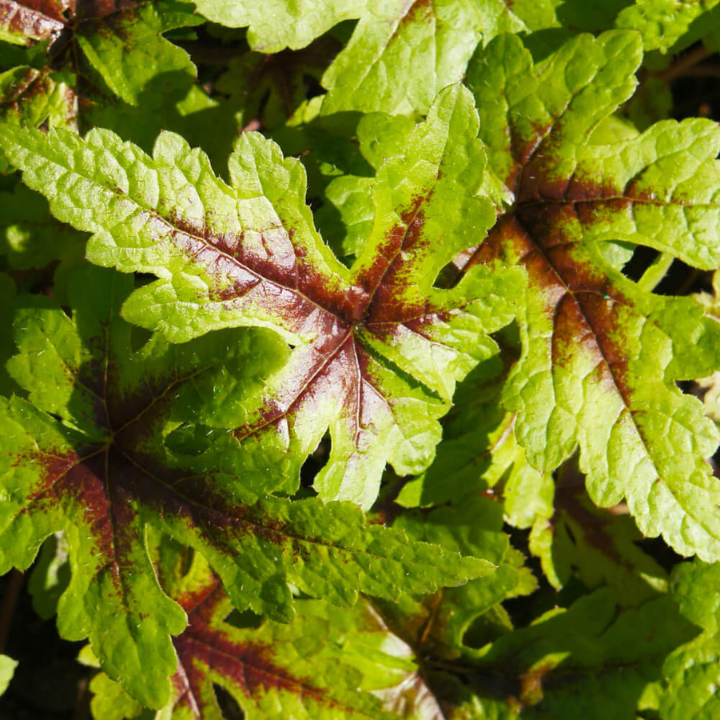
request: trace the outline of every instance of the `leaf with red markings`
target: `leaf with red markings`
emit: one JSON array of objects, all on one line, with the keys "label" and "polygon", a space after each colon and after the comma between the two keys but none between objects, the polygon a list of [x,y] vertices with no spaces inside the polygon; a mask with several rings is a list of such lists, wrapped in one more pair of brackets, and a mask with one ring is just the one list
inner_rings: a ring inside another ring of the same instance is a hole
[{"label": "leaf with red markings", "polygon": [[[179,668],[173,679],[174,692],[163,717],[183,719],[234,717],[216,688],[221,688],[230,694],[248,720],[296,718],[311,720],[342,720],[349,718],[428,720],[441,716],[439,704],[423,677],[418,654],[391,630],[373,604],[365,599],[354,607],[341,609],[316,600],[298,600],[296,621],[288,626],[247,614],[234,613],[225,593],[200,556],[191,554],[165,537],[150,545],[162,587],[183,606],[188,615],[188,629],[173,641],[179,656]],[[138,716],[142,709],[102,673],[91,682],[93,716],[113,720]],[[82,654],[85,660],[95,664],[87,651]]]},{"label": "leaf with red markings", "polygon": [[66,18],[64,14],[70,10],[70,3],[56,0],[23,1],[13,0],[0,0],[0,39],[9,42],[20,44],[27,44],[33,41],[51,40],[57,38],[66,26]]},{"label": "leaf with red markings", "polygon": [[705,376],[720,364],[720,328],[692,298],[664,297],[650,293],[648,280],[632,281],[618,270],[618,240],[652,248],[700,268],[715,268],[720,262],[720,169],[715,159],[720,143],[717,124],[702,120],[658,122],[643,133],[606,146],[592,142],[592,131],[632,93],[642,48],[636,33],[612,32],[597,37],[579,36],[536,67],[517,36],[499,37],[474,59],[467,76],[481,110],[480,136],[488,148],[490,166],[514,197],[471,262],[525,266],[530,279],[521,318],[523,353],[504,390],[505,406],[518,414],[514,431],[532,466],[551,471],[580,447],[579,461],[593,501],[607,508],[625,499],[644,536],[661,535],[679,552],[716,560],[720,555],[720,486],[704,459],[714,453],[719,435],[695,398],[682,394],[675,381]]},{"label": "leaf with red markings", "polygon": [[544,613],[527,626],[505,634],[477,651],[467,650],[456,666],[466,681],[457,694],[466,696],[465,707],[457,712],[457,717],[522,718],[585,718],[601,720],[609,710],[613,717],[632,718],[655,709],[662,680],[662,664],[677,646],[693,637],[698,632],[678,611],[676,604],[666,595],[647,601],[639,607],[623,610],[618,607],[611,589],[602,588],[580,598],[568,608],[557,607]]},{"label": "leaf with red markings", "polygon": [[438,418],[447,412],[456,381],[498,348],[488,334],[509,323],[525,276],[520,269],[477,267],[449,291],[432,286],[436,277],[458,252],[481,241],[495,215],[489,200],[477,195],[484,178],[484,152],[476,139],[478,118],[467,90],[454,85],[441,94],[425,122],[416,127],[402,156],[388,159],[379,170],[373,188],[375,223],[360,255],[349,270],[335,258],[314,229],[305,200],[305,172],[296,160],[283,158],[277,146],[256,134],[243,134],[230,162],[231,186],[215,177],[204,154],[191,150],[177,135],[161,135],[153,159],[109,133],[95,130],[83,140],[67,133],[45,134],[8,128],[0,143],[16,165],[25,169],[24,182],[48,196],[55,216],[91,233],[87,255],[94,263],[158,275],[160,279],[136,291],[123,306],[126,319],[161,332],[172,342],[183,342],[222,327],[259,326],[276,330],[293,348],[284,366],[270,377],[256,406],[236,414],[234,435],[242,451],[266,459],[267,488],[294,491],[302,462],[316,447],[329,427],[332,444],[329,460],[314,482],[323,500],[350,500],[368,508],[377,496],[381,475],[388,461],[400,475],[422,471],[430,462],[441,433]]},{"label": "leaf with red markings", "polygon": [[[19,66],[0,69],[0,115],[6,120],[22,125],[39,126],[48,120],[50,127],[78,128],[79,101],[91,97],[97,99],[115,96],[134,106],[155,107],[179,92],[187,92],[197,71],[186,52],[164,38],[163,33],[173,28],[197,25],[203,20],[193,13],[193,7],[178,0],[163,0],[159,2],[139,2],[128,0],[0,0],[0,39],[29,47],[41,40],[48,54],[43,58],[40,46],[17,52]],[[165,97],[157,97],[161,89]]]},{"label": "leaf with red markings", "polygon": [[223,432],[197,455],[174,454],[166,440],[188,418],[216,421],[236,416],[260,389],[266,375],[283,362],[287,348],[268,330],[228,330],[174,346],[156,336],[134,352],[132,329],[117,313],[132,287],[132,277],[87,266],[75,275],[69,290],[73,319],[43,296],[20,296],[14,328],[19,352],[8,361],[8,371],[29,396],[2,402],[1,429],[4,440],[0,480],[3,502],[0,506],[0,572],[29,566],[46,536],[64,530],[73,578],[58,605],[60,633],[72,640],[88,637],[106,672],[120,679],[132,695],[151,707],[162,707],[169,693],[167,676],[175,670],[175,654],[169,636],[183,631],[186,614],[159,588],[146,548],[146,529],[154,525],[203,553],[223,580],[235,605],[286,622],[293,617],[292,587],[340,605],[353,605],[360,592],[392,599],[404,592],[429,592],[446,582],[453,585],[494,571],[492,562],[443,551],[437,546],[410,540],[400,531],[365,525],[362,513],[354,505],[258,496],[247,487],[263,480],[263,467]]},{"label": "leaf with red markings", "polygon": [[[379,635],[377,652],[382,649],[382,641],[399,643],[374,615],[365,601],[351,610],[336,609],[319,601],[298,601],[299,614],[292,626],[266,621],[259,627],[235,627],[225,619],[233,608],[221,586],[209,576],[205,583],[195,587],[179,600],[188,614],[188,629],[174,641],[180,668],[173,679],[172,717],[210,718],[223,717],[213,685],[218,685],[231,694],[249,720],[294,718],[312,720],[340,720],[346,718],[365,718],[380,720],[396,716],[383,712],[381,702],[369,693],[357,691],[364,679],[362,673],[344,661],[343,655],[353,650],[353,636],[362,631]],[[382,666],[376,654],[369,680],[392,686],[399,676],[398,667]],[[343,643],[335,642],[342,635]],[[403,660],[412,666],[412,659]],[[391,655],[388,660],[398,662]]]},{"label": "leaf with red markings", "polygon": [[635,607],[667,590],[667,573],[651,556],[643,552],[636,544],[642,537],[634,523],[621,505],[615,512],[594,508],[581,485],[566,484],[562,482],[555,492],[555,514],[550,518],[539,518],[534,525],[530,538],[530,550],[540,558],[544,572],[550,583],[559,589],[568,583],[573,575],[578,577],[586,587],[593,589],[605,583],[614,590],[619,604],[624,607]]}]

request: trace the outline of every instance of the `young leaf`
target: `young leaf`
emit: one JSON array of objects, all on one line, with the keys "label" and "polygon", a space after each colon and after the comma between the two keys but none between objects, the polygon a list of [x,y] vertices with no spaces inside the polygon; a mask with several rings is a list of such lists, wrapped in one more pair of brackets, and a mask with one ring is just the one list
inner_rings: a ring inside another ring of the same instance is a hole
[{"label": "young leaf", "polygon": [[580,468],[586,475],[591,499],[605,508],[625,499],[644,536],[662,535],[678,552],[710,559],[720,557],[720,485],[704,460],[714,452],[719,437],[696,398],[682,395],[674,381],[708,375],[720,362],[720,325],[702,315],[702,308],[692,299],[653,295],[618,272],[610,239],[649,246],[699,268],[714,268],[720,263],[720,238],[718,234],[720,171],[715,160],[720,143],[717,125],[703,120],[658,123],[642,134],[610,145],[596,145],[587,140],[597,125],[631,94],[640,53],[639,40],[635,33],[610,32],[596,39],[580,35],[537,68],[517,37],[499,37],[475,58],[467,76],[482,112],[480,135],[487,145],[491,166],[515,197],[471,262],[523,264],[530,277],[522,319],[523,355],[514,368],[503,395],[507,408],[519,414],[514,429],[530,463],[542,471],[554,469],[580,445]]},{"label": "young leaf", "polygon": [[[62,529],[67,539],[72,578],[57,607],[61,634],[75,640],[88,637],[107,674],[120,679],[131,694],[149,707],[163,707],[169,692],[167,676],[175,670],[175,653],[168,636],[182,632],[186,614],[160,590],[144,542],[147,526],[155,526],[202,552],[222,578],[235,605],[287,622],[293,615],[292,598],[288,583],[308,594],[340,604],[353,604],[361,592],[392,599],[404,592],[429,592],[445,582],[455,584],[493,571],[494,564],[410,540],[400,531],[365,525],[362,513],[354,505],[262,497],[242,487],[264,473],[251,456],[233,464],[233,447],[211,446],[197,457],[176,456],[163,442],[185,417],[222,417],[232,404],[236,415],[284,356],[284,345],[269,331],[215,333],[177,347],[156,336],[135,352],[130,326],[116,315],[132,286],[132,277],[87,266],[69,287],[73,321],[43,296],[23,296],[16,317],[16,341],[20,352],[7,363],[13,377],[29,394],[29,401],[17,398],[2,402],[3,457],[0,472],[4,502],[0,507],[0,571],[30,565],[45,537]],[[230,401],[222,390],[229,385],[234,391]]]},{"label": "young leaf", "polygon": [[[159,330],[172,342],[184,342],[214,329],[245,325],[273,328],[294,347],[284,367],[270,378],[262,398],[239,420],[234,437],[249,452],[268,456],[268,481],[297,477],[300,465],[329,429],[333,444],[329,459],[314,484],[323,499],[352,500],[367,509],[377,496],[381,473],[389,461],[399,474],[418,473],[431,462],[441,429],[436,419],[447,411],[456,381],[497,348],[487,334],[510,322],[523,279],[522,270],[477,267],[452,290],[433,288],[433,280],[455,254],[481,240],[494,215],[489,201],[476,195],[484,178],[483,150],[476,139],[477,116],[467,91],[454,85],[441,94],[425,122],[416,127],[402,156],[388,159],[378,172],[373,191],[375,218],[370,237],[350,271],[335,258],[314,229],[305,200],[305,175],[298,161],[282,158],[277,146],[255,134],[243,134],[230,163],[231,187],[214,176],[205,156],[169,133],[160,136],[153,159],[109,133],[94,130],[83,140],[67,133],[44,134],[7,128],[0,145],[24,172],[24,182],[46,194],[57,217],[93,234],[87,256],[98,264],[159,275],[160,279],[135,292],[123,307],[124,316],[137,324]],[[284,459],[281,465],[269,461],[274,452]]]}]

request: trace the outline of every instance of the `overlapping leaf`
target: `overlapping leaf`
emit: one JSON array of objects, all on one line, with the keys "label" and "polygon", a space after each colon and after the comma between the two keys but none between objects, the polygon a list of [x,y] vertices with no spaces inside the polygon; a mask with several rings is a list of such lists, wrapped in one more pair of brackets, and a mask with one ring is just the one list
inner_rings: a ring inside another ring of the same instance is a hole
[{"label": "overlapping leaf", "polygon": [[252,48],[260,52],[275,53],[287,48],[296,50],[307,46],[315,39],[343,20],[358,18],[366,10],[367,0],[271,0],[267,3],[260,4],[245,0],[226,2],[222,0],[194,0],[200,12],[209,19],[227,27],[248,27],[248,40]]},{"label": "overlapping leaf", "polygon": [[158,586],[144,542],[147,525],[155,525],[202,552],[223,580],[235,605],[284,621],[292,618],[292,598],[288,583],[310,595],[324,597],[337,604],[353,604],[361,591],[392,599],[402,592],[427,592],[446,582],[454,584],[493,570],[492,562],[445,553],[435,546],[410,541],[402,532],[365,526],[361,511],[349,504],[324,505],[316,499],[297,501],[260,496],[246,489],[263,478],[264,468],[251,456],[236,457],[225,433],[204,452],[185,457],[171,451],[165,442],[188,417],[200,420],[238,412],[284,355],[284,345],[269,331],[215,333],[178,347],[155,337],[134,353],[131,327],[116,315],[132,286],[132,278],[98,268],[86,268],[71,286],[72,320],[43,297],[23,296],[16,320],[16,339],[20,352],[9,361],[11,374],[30,396],[2,402],[3,445],[0,568],[28,567],[44,538],[64,529],[73,577],[58,606],[59,627],[66,638],[88,638],[110,676],[119,677],[131,694],[149,706],[160,707],[168,700],[167,676],[175,670],[175,654],[168,635],[182,632],[186,615]]},{"label": "overlapping leaf", "polygon": [[0,39],[27,45],[41,40],[49,50],[44,62],[37,52],[27,53],[28,61],[13,67],[0,67],[0,111],[4,117],[26,125],[38,126],[49,119],[52,127],[77,126],[78,96],[87,94],[89,88],[100,94],[112,94],[131,104],[160,105],[159,91],[168,96],[178,89],[187,90],[195,74],[194,66],[185,52],[165,39],[162,34],[172,28],[198,24],[202,19],[192,13],[194,7],[176,0],[157,2],[125,0],[114,2],[71,0],[43,0],[36,2],[21,0],[0,0]]},{"label": "overlapping leaf", "polygon": [[664,53],[668,51],[675,53],[685,48],[715,30],[716,16],[717,0],[567,0],[558,7],[557,17],[563,24],[576,30],[599,32],[613,28],[637,31],[641,36],[644,50],[659,50]]},{"label": "overlapping leaf", "polygon": [[0,192],[0,256],[4,256],[9,270],[25,270],[33,268],[43,268],[53,261],[82,255],[84,247],[84,238],[81,234],[57,220],[51,215],[46,200],[19,183],[12,192]]},{"label": "overlapping leaf", "polygon": [[241,127],[253,121],[259,123],[264,130],[269,131],[286,123],[300,105],[305,102],[309,77],[319,83],[322,72],[332,57],[343,46],[331,38],[324,38],[297,52],[284,51],[274,55],[267,55],[257,52],[245,53],[229,61],[227,70],[214,85],[214,89],[230,96],[231,105],[242,114]]},{"label": "overlapping leaf", "polygon": [[667,590],[667,574],[653,558],[640,550],[636,544],[642,538],[631,518],[623,514],[616,514],[594,508],[584,492],[582,486],[561,484],[555,494],[555,512],[552,517],[539,519],[533,528],[530,540],[531,550],[541,558],[543,569],[551,584],[558,588],[566,585],[572,576],[577,576],[590,590],[606,584],[614,590],[619,604],[624,607],[635,607]]},{"label": "overlapping leaf", "polygon": [[615,20],[615,27],[622,29],[630,29],[640,31],[645,50],[659,49],[664,52],[670,49],[676,51],[685,47],[717,28],[717,0],[636,0],[636,2],[622,9]]},{"label": "overlapping leaf", "polygon": [[276,52],[286,47],[301,48],[342,20],[359,18],[358,25],[349,43],[324,75],[323,84],[329,91],[322,111],[327,114],[353,110],[365,112],[379,111],[391,113],[426,113],[439,89],[461,79],[470,56],[481,37],[486,42],[500,32],[524,32],[556,26],[555,0],[503,2],[499,0],[370,0],[359,2],[336,0],[293,2],[274,0],[268,4],[259,4],[246,0],[231,3],[217,0],[196,0],[198,8],[208,18],[232,27],[249,26],[248,38],[253,48],[263,52]]},{"label": "overlapping leaf", "polygon": [[430,463],[441,429],[436,419],[446,412],[455,385],[478,361],[496,352],[496,344],[485,334],[506,324],[512,318],[512,301],[522,286],[522,271],[477,267],[453,290],[434,289],[432,281],[457,252],[481,239],[494,214],[488,200],[476,196],[484,171],[483,152],[475,137],[478,120],[466,90],[453,86],[443,93],[425,122],[411,135],[405,155],[388,160],[379,171],[373,190],[376,220],[363,252],[349,271],[338,262],[314,230],[305,200],[304,172],[297,161],[281,157],[276,145],[254,134],[244,134],[230,163],[231,187],[214,176],[204,155],[192,150],[176,135],[161,135],[152,159],[108,133],[93,132],[83,141],[65,132],[48,135],[7,129],[0,143],[15,164],[25,169],[24,181],[47,195],[56,216],[94,234],[88,245],[88,257],[96,263],[159,275],[161,279],[137,291],[124,305],[124,316],[142,326],[159,329],[170,341],[183,342],[217,328],[250,325],[273,328],[295,347],[283,368],[271,377],[257,407],[237,416],[235,436],[245,452],[266,457],[267,484],[283,482],[291,490],[300,465],[329,428],[333,449],[314,485],[324,499],[352,500],[367,508],[376,498],[381,474],[388,460],[401,475],[420,471]]},{"label": "overlapping leaf", "polygon": [[434,594],[416,598],[406,597],[396,604],[376,602],[395,633],[410,646],[418,657],[430,656],[437,659],[456,658],[460,652],[464,636],[473,621],[506,599],[530,594],[537,588],[537,581],[523,564],[524,556],[510,545],[509,538],[503,531],[503,513],[501,504],[484,496],[464,497],[457,508],[445,507],[430,511],[401,515],[394,526],[404,528],[415,539],[438,543],[445,547],[471,555],[479,553],[491,560],[498,568],[492,576],[472,581],[460,588],[445,589]]},{"label": "overlapping leaf", "polygon": [[720,143],[717,125],[703,120],[658,123],[639,136],[609,145],[597,145],[587,140],[598,124],[631,94],[641,49],[635,33],[610,32],[597,39],[580,35],[537,68],[517,37],[500,37],[474,60],[468,75],[482,113],[480,135],[487,145],[491,166],[515,197],[473,260],[477,262],[497,260],[526,266],[530,279],[522,321],[523,353],[503,393],[508,408],[519,413],[514,429],[530,463],[542,471],[556,467],[580,445],[580,462],[592,499],[601,506],[613,506],[624,497],[645,536],[661,535],[679,552],[710,559],[720,557],[720,485],[704,460],[715,451],[718,435],[696,398],[682,395],[674,381],[707,375],[719,364],[720,325],[705,317],[694,299],[654,296],[619,273],[622,257],[612,239],[641,244],[672,255],[695,267],[712,268],[720,264],[720,239],[718,235],[720,175],[715,159]]},{"label": "overlapping leaf", "polygon": [[470,717],[513,718],[517,717],[567,719],[580,717],[600,720],[607,717],[635,719],[642,710],[656,710],[663,661],[676,646],[692,637],[695,630],[678,612],[672,600],[666,596],[646,603],[636,609],[618,613],[611,590],[603,589],[579,600],[567,610],[558,609],[548,612],[528,627],[507,634],[476,653],[466,652],[467,657],[474,657],[475,669],[465,666],[466,681],[474,693],[464,703]]},{"label": "overlapping leaf", "polygon": [[[188,562],[187,552],[163,538],[154,557],[162,586],[183,605],[189,616],[188,630],[173,640],[179,656],[179,669],[173,679],[173,696],[161,713],[163,718],[225,718],[215,690],[216,686],[231,694],[246,718],[327,718],[405,718],[409,720],[430,720],[440,712],[437,700],[423,681],[413,650],[392,633],[371,603],[365,600],[353,608],[339,609],[320,601],[298,600],[298,616],[291,626],[236,614],[199,555]],[[121,689],[101,673],[90,685],[95,695],[92,706],[95,717],[110,720],[136,717],[142,710]],[[94,664],[86,651],[82,658]]]}]

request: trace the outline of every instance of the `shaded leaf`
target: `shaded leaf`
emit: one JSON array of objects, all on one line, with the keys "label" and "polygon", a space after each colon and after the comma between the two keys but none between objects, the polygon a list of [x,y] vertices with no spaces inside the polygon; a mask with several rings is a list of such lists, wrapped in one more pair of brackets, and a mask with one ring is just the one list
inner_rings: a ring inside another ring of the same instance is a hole
[{"label": "shaded leaf", "polygon": [[196,69],[185,52],[165,39],[162,34],[172,28],[197,25],[202,19],[192,13],[192,6],[177,0],[163,0],[159,2],[120,0],[116,2],[78,2],[74,0],[0,0],[0,37],[31,45],[36,40],[50,41],[44,63],[36,53],[28,55],[35,63],[8,68],[0,76],[0,113],[4,119],[36,127],[48,120],[51,127],[77,128],[80,96],[113,94],[131,104],[161,105],[166,99],[157,96],[160,88],[166,96],[183,90],[187,93]]},{"label": "shaded leaf", "polygon": [[0,255],[6,255],[8,269],[23,270],[45,267],[53,261],[83,254],[85,236],[52,217],[46,199],[19,183],[12,192],[0,192]]},{"label": "shaded leaf", "polygon": [[693,628],[680,615],[671,599],[667,596],[647,602],[637,609],[618,612],[611,591],[603,589],[579,600],[567,610],[559,609],[548,612],[528,627],[505,635],[474,654],[476,667],[464,671],[475,696],[465,701],[481,717],[537,717],[602,719],[611,714],[613,718],[635,720],[638,710],[656,709],[662,664],[666,656],[680,643],[693,636]]},{"label": "shaded leaf", "polygon": [[631,518],[623,513],[623,507],[616,508],[615,512],[596,509],[587,497],[581,485],[561,484],[556,491],[554,501],[555,511],[552,517],[537,521],[531,533],[530,549],[541,558],[543,569],[550,583],[558,588],[566,585],[572,575],[577,576],[587,588],[593,589],[607,584],[615,593],[619,604],[624,607],[635,607],[667,590],[667,574],[650,555],[643,552],[636,544],[642,537]]},{"label": "shaded leaf", "polygon": [[520,552],[510,546],[509,537],[503,531],[503,515],[500,503],[482,496],[464,497],[457,507],[446,507],[427,512],[418,512],[400,515],[394,526],[404,528],[415,539],[440,544],[444,547],[472,555],[480,555],[492,561],[498,568],[492,575],[470,582],[462,588],[443,589],[432,595],[419,598],[406,597],[397,604],[375,602],[390,626],[413,650],[418,657],[453,658],[458,656],[466,632],[473,621],[491,608],[507,598],[530,593],[536,589],[537,583],[528,569],[523,567],[524,558]]},{"label": "shaded leaf", "polygon": [[230,61],[226,72],[222,74],[214,85],[214,89],[230,96],[230,102],[242,115],[241,128],[256,120],[264,130],[271,130],[286,123],[306,99],[309,81],[314,80],[318,85],[323,71],[342,45],[331,38],[324,38],[297,52],[284,51],[274,55],[252,52],[246,53]]}]

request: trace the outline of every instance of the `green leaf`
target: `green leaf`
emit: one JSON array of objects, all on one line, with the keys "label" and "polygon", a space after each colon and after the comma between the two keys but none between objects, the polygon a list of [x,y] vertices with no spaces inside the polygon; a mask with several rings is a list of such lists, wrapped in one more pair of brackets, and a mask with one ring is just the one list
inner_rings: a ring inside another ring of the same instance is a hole
[{"label": "green leaf", "polygon": [[357,110],[364,112],[380,111],[391,113],[426,113],[437,93],[444,87],[461,79],[470,56],[481,37],[486,42],[501,32],[526,32],[558,26],[555,14],[556,0],[517,0],[510,5],[500,0],[416,0],[366,0],[359,2],[332,0],[292,2],[281,0],[260,4],[244,0],[229,2],[222,0],[196,0],[198,9],[210,19],[232,28],[249,26],[248,37],[252,49],[267,53],[275,53],[286,47],[297,49],[303,47],[341,21],[359,18],[358,25],[349,43],[324,75],[323,84],[329,91],[323,106],[323,114]]},{"label": "green leaf", "polygon": [[718,0],[637,0],[634,4],[621,10],[615,22],[617,28],[635,30],[641,33],[645,50],[676,51],[691,44],[712,29],[712,23],[708,23],[709,12],[718,5]]},{"label": "green leaf", "polygon": [[716,685],[720,679],[720,615],[718,611],[720,599],[717,589],[720,578],[720,566],[696,562],[679,564],[674,570],[671,581],[671,593],[678,603],[681,611],[691,622],[703,628],[704,632],[692,641],[678,648],[667,660],[663,669],[666,680],[666,686],[660,702],[660,710],[665,720],[709,720],[717,715],[720,706],[716,694]]},{"label": "green leaf", "polygon": [[324,75],[323,84],[329,91],[323,105],[323,114],[353,110],[398,113],[426,113],[437,91],[445,86],[461,79],[471,55],[482,36],[485,43],[501,32],[518,32],[550,27],[556,24],[553,2],[517,2],[510,5],[499,0],[416,0],[409,2],[402,0],[369,0],[367,10],[361,17],[351,40]]},{"label": "green leaf", "polygon": [[12,337],[12,311],[15,303],[16,287],[12,278],[5,273],[0,273],[0,307],[4,308],[5,312],[0,318],[0,394],[7,395],[18,389],[4,368],[6,360],[16,351]]},{"label": "green leaf", "polygon": [[174,92],[169,98],[164,92],[156,93],[155,98],[137,107],[119,101],[100,98],[86,108],[85,120],[90,124],[112,130],[124,140],[128,140],[150,152],[161,130],[169,130],[181,134],[193,143],[207,152],[214,167],[225,167],[240,128],[238,115],[230,104],[219,96],[211,98],[199,85],[192,85],[186,95],[174,102],[177,96]]},{"label": "green leaf", "polygon": [[353,605],[361,592],[393,600],[404,592],[431,592],[444,583],[451,585],[494,572],[494,564],[409,539],[403,532],[365,524],[361,510],[347,502],[325,505],[316,498],[296,501],[259,495],[246,487],[263,485],[265,465],[242,453],[224,430],[196,455],[175,454],[164,441],[189,418],[220,423],[224,417],[237,417],[285,354],[284,345],[269,331],[230,330],[174,347],[155,335],[137,350],[131,328],[117,313],[132,287],[132,277],[87,266],[75,275],[69,289],[73,319],[43,296],[22,296],[15,319],[18,354],[9,361],[10,373],[29,394],[30,402],[17,398],[2,401],[0,421],[4,442],[0,470],[0,488],[5,501],[0,508],[0,572],[29,566],[45,538],[61,529],[66,536],[72,577],[57,606],[61,635],[74,640],[88,638],[105,671],[144,704],[158,709],[167,703],[170,688],[166,677],[175,670],[176,654],[169,637],[185,628],[185,612],[161,591],[145,547],[149,528],[156,527],[200,551],[220,576],[236,606],[288,622],[294,614],[291,587],[340,605]]},{"label": "green leaf", "polygon": [[368,508],[377,496],[381,475],[387,461],[401,474],[420,472],[431,462],[441,432],[437,419],[446,412],[456,383],[479,361],[495,353],[496,345],[486,334],[510,322],[523,279],[522,270],[477,268],[450,291],[432,287],[435,277],[457,252],[477,243],[494,218],[489,201],[476,195],[484,176],[483,151],[476,139],[477,117],[467,92],[455,85],[442,93],[425,123],[416,127],[402,156],[389,159],[378,172],[373,190],[375,221],[362,253],[349,271],[337,261],[316,232],[305,204],[305,175],[297,160],[283,159],[276,145],[255,134],[244,133],[230,164],[231,187],[215,177],[204,154],[191,150],[178,136],[163,134],[157,143],[153,160],[108,132],[92,131],[83,141],[67,132],[47,135],[8,128],[0,142],[14,163],[25,168],[24,182],[46,194],[57,217],[93,234],[87,249],[90,261],[122,270],[154,273],[162,278],[135,292],[122,308],[126,319],[160,331],[172,342],[184,342],[215,329],[241,325],[275,329],[293,348],[284,367],[270,378],[255,407],[238,416],[234,436],[246,452],[266,459],[267,482],[284,482],[292,493],[301,464],[329,429],[332,443],[329,460],[314,482],[322,499],[350,500]]},{"label": "green leaf", "polygon": [[18,663],[14,660],[6,655],[0,655],[0,695],[4,694],[14,674],[14,671]]},{"label": "green leaf", "polygon": [[230,95],[230,102],[242,115],[241,128],[254,121],[267,130],[284,125],[306,99],[308,79],[312,78],[319,83],[323,71],[342,46],[332,38],[324,38],[297,52],[284,51],[274,55],[267,55],[257,52],[248,52],[229,60],[227,71],[219,77],[212,89]]},{"label": "green leaf", "polygon": [[121,3],[117,8],[113,4],[90,2],[78,6],[55,0],[32,2],[28,0],[0,0],[0,37],[30,44],[35,40],[54,40],[43,63],[34,55],[35,63],[11,68],[0,75],[0,112],[4,118],[22,125],[39,126],[49,119],[50,126],[77,129],[81,105],[84,110],[86,95],[103,95],[109,91],[132,105],[161,106],[169,94],[188,90],[197,71],[186,52],[165,39],[162,34],[170,29],[198,25],[203,20],[193,13],[192,5],[178,0]]},{"label": "green leaf", "polygon": [[[189,628],[174,641],[181,664],[173,680],[173,697],[164,710],[169,718],[184,718],[186,713],[205,718],[221,718],[221,710],[212,685],[218,685],[231,694],[248,719],[326,718],[362,717],[376,719],[398,717],[382,711],[404,708],[403,717],[421,719],[428,716],[409,711],[413,704],[440,709],[421,676],[417,661],[410,647],[392,633],[370,602],[362,601],[352,609],[337,609],[320,601],[298,600],[298,614],[292,626],[234,612],[222,590],[199,555],[189,557],[185,549],[162,538],[155,563],[163,586],[182,603],[189,617]],[[110,680],[101,674],[91,685],[95,695],[91,706],[96,717],[111,720],[138,715],[140,709]]]},{"label": "green leaf", "polygon": [[51,214],[46,199],[19,183],[12,192],[0,192],[0,255],[5,255],[10,270],[23,270],[45,267],[53,261],[83,254],[85,237],[81,234],[55,219]]},{"label": "green leaf", "polygon": [[522,567],[524,559],[521,553],[510,546],[509,537],[503,531],[503,510],[500,503],[482,496],[467,497],[456,507],[444,507],[428,512],[404,514],[395,522],[395,527],[403,528],[415,539],[439,544],[443,547],[470,555],[488,558],[497,566],[497,570],[491,575],[469,582],[464,587],[446,589],[422,598],[405,598],[398,604],[376,603],[390,624],[410,646],[418,657],[456,657],[466,632],[474,620],[507,598],[531,593],[537,588],[537,582],[528,569]]},{"label": "green leaf", "polygon": [[66,589],[70,581],[70,571],[67,541],[62,533],[55,533],[44,542],[33,567],[32,573],[28,582],[28,591],[32,597],[33,609],[42,619],[49,619],[56,614],[59,599]]},{"label": "green leaf", "polygon": [[73,126],[76,112],[74,94],[66,82],[71,78],[54,74],[47,68],[38,69],[22,65],[0,73],[0,116],[5,121],[20,125],[36,127],[47,121],[51,127],[60,127]]},{"label": "green leaf", "polygon": [[621,514],[622,506],[613,513],[597,509],[593,506],[580,485],[567,484],[567,479],[556,489],[553,516],[536,521],[530,537],[530,548],[541,560],[544,571],[550,583],[558,589],[567,584],[572,576],[578,577],[587,588],[593,589],[606,584],[615,592],[618,603],[624,607],[635,607],[667,590],[667,574],[653,558],[639,549],[636,543],[643,538],[630,517]]},{"label": "green leaf", "polygon": [[720,362],[720,325],[705,317],[694,299],[654,295],[621,274],[612,258],[601,249],[606,242],[619,240],[650,247],[698,268],[715,268],[720,262],[720,239],[718,235],[720,171],[715,160],[720,143],[716,124],[701,120],[657,123],[640,135],[605,146],[587,142],[593,130],[631,94],[641,51],[636,33],[612,32],[597,37],[579,36],[537,67],[516,36],[499,37],[474,59],[467,76],[481,111],[480,136],[487,145],[490,165],[515,197],[469,264],[502,260],[509,265],[522,264],[530,274],[525,309],[521,317],[523,353],[504,390],[505,407],[518,414],[514,432],[531,465],[544,472],[554,469],[580,447],[579,463],[593,501],[604,508],[618,504],[624,497],[644,536],[662,535],[676,551],[709,559],[720,557],[720,487],[705,460],[717,447],[718,435],[696,398],[681,394],[675,381],[708,375]]},{"label": "green leaf", "polygon": [[476,696],[466,702],[475,709],[478,717],[583,718],[600,720],[607,717],[635,719],[639,710],[655,709],[663,659],[679,644],[693,636],[692,627],[679,614],[672,600],[666,596],[647,602],[639,608],[618,613],[611,590],[603,589],[581,599],[567,610],[558,609],[548,612],[528,627],[505,635],[474,654],[476,666],[472,671],[466,664],[466,679]]},{"label": "green leaf", "polygon": [[163,33],[174,28],[198,25],[202,19],[193,14],[191,5],[180,0],[162,0],[156,3],[142,2],[113,13],[83,18],[77,29],[74,40],[78,49],[106,85],[115,95],[131,105],[152,101],[160,86],[165,96],[173,94],[175,88],[188,87],[187,78],[193,78],[197,71],[186,52],[164,38]]},{"label": "green leaf", "polygon": [[262,4],[246,0],[194,0],[199,11],[208,19],[228,27],[248,27],[248,41],[253,49],[265,53],[276,53],[288,47],[296,50],[304,47],[337,24],[345,20],[358,18],[366,9],[366,0],[271,0]]}]

